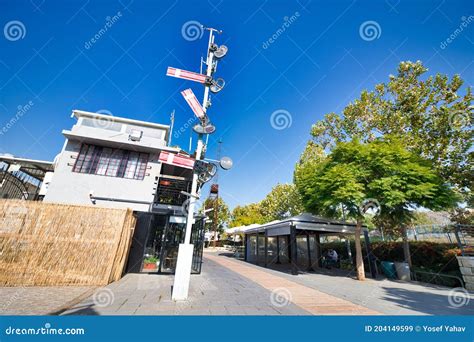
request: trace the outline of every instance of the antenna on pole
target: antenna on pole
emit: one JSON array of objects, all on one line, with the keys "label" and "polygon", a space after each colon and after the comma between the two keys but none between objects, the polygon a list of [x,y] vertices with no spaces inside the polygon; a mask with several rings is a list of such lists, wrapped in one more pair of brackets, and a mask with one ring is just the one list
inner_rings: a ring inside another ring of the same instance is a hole
[{"label": "antenna on pole", "polygon": [[170,116],[170,127],[168,139],[168,146],[170,146],[171,145],[173,129],[174,127],[175,115],[175,111],[174,108]]}]

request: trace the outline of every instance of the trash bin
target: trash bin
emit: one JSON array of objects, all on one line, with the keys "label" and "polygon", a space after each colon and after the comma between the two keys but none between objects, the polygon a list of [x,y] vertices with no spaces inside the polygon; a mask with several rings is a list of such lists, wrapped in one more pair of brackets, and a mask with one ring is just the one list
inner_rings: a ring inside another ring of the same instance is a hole
[{"label": "trash bin", "polygon": [[411,281],[410,270],[408,263],[404,262],[394,262],[397,275],[399,280],[406,281]]},{"label": "trash bin", "polygon": [[382,270],[386,277],[390,279],[395,279],[397,278],[397,274],[395,266],[393,262],[383,261],[381,263]]}]

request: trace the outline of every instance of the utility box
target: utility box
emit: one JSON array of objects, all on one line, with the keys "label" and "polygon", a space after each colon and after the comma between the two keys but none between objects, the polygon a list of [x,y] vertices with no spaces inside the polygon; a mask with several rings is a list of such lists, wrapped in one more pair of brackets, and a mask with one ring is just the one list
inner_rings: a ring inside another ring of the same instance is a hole
[{"label": "utility box", "polygon": [[410,269],[408,263],[404,262],[395,262],[395,267],[397,274],[399,280],[405,281],[409,281],[411,280]]}]

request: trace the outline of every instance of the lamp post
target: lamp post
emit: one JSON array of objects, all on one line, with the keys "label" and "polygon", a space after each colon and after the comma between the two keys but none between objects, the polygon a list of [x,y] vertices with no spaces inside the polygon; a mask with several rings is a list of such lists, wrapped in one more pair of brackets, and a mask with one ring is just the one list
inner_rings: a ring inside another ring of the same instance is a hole
[{"label": "lamp post", "polygon": [[[194,246],[191,242],[191,235],[194,216],[195,203],[198,198],[197,192],[198,188],[198,174],[194,171],[192,180],[191,193],[189,197],[189,202],[187,215],[185,236],[184,243],[179,245],[172,297],[173,300],[185,300],[188,296]],[[206,75],[208,80],[212,80],[212,75],[214,71],[214,51],[212,47],[214,44],[214,32],[221,32],[212,28],[206,28],[209,32],[209,38],[206,63],[207,67]],[[204,120],[200,120],[203,127],[208,123],[206,112],[209,105],[209,94],[211,83],[207,81],[204,85],[204,95],[202,103],[202,107],[204,111]],[[197,145],[195,153],[195,160],[198,161],[203,157],[204,142],[203,141],[203,133],[198,133]]]}]

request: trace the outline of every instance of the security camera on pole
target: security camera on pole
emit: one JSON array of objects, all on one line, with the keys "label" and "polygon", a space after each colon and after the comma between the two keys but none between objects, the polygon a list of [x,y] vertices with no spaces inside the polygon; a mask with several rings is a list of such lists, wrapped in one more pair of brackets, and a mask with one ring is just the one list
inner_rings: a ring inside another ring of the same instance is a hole
[{"label": "security camera on pole", "polygon": [[213,28],[205,28],[209,33],[209,38],[206,63],[207,71],[205,75],[184,70],[169,67],[167,73],[168,76],[176,77],[204,84],[204,95],[201,107],[191,89],[184,90],[182,94],[194,113],[201,122],[192,129],[198,134],[197,145],[195,153],[195,165],[194,169],[186,223],[186,229],[184,243],[179,245],[178,255],[172,297],[173,300],[185,300],[188,296],[194,246],[190,243],[192,227],[194,220],[194,213],[196,200],[199,199],[199,185],[206,181],[210,180],[215,173],[215,165],[202,159],[205,145],[203,139],[204,134],[210,134],[215,131],[215,127],[211,124],[207,114],[207,110],[210,106],[209,95],[209,91],[216,93],[223,89],[225,82],[221,77],[214,81],[212,76],[216,69],[217,63],[219,59],[225,56],[228,50],[225,45],[218,47],[214,42],[214,32],[223,33]]}]

